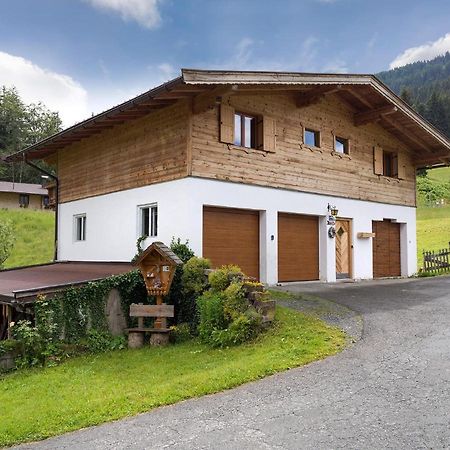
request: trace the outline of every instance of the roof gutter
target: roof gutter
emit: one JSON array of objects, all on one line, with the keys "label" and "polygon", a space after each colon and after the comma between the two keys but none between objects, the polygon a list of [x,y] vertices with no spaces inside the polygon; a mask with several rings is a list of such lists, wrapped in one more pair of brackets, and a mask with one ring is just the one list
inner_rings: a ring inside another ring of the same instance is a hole
[{"label": "roof gutter", "polygon": [[54,240],[54,260],[56,261],[58,258],[58,219],[59,213],[58,215],[59,207],[59,181],[58,177],[49,172],[35,164],[27,160],[26,154],[24,154],[23,159],[26,164],[42,173],[55,181],[55,190],[56,188],[55,197],[56,202],[55,215]]}]

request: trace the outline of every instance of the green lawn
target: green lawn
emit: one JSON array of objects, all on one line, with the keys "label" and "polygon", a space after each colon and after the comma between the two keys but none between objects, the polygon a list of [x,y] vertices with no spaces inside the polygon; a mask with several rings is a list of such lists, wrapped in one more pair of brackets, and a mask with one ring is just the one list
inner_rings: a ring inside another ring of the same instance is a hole
[{"label": "green lawn", "polygon": [[436,250],[444,248],[448,248],[450,240],[450,204],[449,206],[437,208],[423,207],[419,207],[417,210],[417,235],[418,267],[422,267],[422,250]]},{"label": "green lawn", "polygon": [[14,210],[0,209],[0,221],[7,220],[11,221],[15,229],[16,241],[11,255],[5,263],[5,268],[43,263],[49,262],[53,259],[54,237],[54,213],[50,211],[37,211],[18,209]]},{"label": "green lawn", "polygon": [[439,168],[428,170],[428,176],[429,178],[437,181],[446,182],[450,182],[450,167],[441,167],[443,168]]},{"label": "green lawn", "polygon": [[211,349],[195,341],[166,347],[116,351],[94,356],[76,357],[54,368],[27,370],[15,372],[0,378],[0,446],[40,439],[127,416],[186,399],[220,391],[281,371],[306,364],[339,352],[345,346],[345,334],[340,329],[329,327],[318,319],[294,311],[279,307],[276,315],[277,321],[275,327],[263,335],[254,343],[226,349]]}]

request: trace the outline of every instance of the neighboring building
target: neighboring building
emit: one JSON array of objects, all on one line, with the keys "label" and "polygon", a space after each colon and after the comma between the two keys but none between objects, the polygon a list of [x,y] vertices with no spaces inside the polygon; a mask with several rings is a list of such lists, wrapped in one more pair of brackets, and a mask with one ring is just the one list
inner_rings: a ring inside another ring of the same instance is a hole
[{"label": "neighboring building", "polygon": [[0,181],[0,208],[16,209],[17,208],[25,208],[37,210],[38,209],[45,209],[49,208],[49,198],[47,189],[38,184],[22,183],[17,183]]},{"label": "neighboring building", "polygon": [[[361,279],[389,276],[407,276],[416,272],[416,168],[448,164],[450,160],[450,142],[372,75],[346,75],[257,72],[202,71],[184,69],[180,77],[81,123],[9,157],[9,160],[43,159],[57,169],[59,188],[59,260],[126,261],[134,256],[136,238],[148,234],[147,244],[155,240],[170,243],[172,236],[187,240],[197,254],[210,258],[215,266],[235,262],[247,273],[269,283],[317,279],[331,281],[346,277]],[[337,209],[338,219],[333,236],[328,207]]]}]

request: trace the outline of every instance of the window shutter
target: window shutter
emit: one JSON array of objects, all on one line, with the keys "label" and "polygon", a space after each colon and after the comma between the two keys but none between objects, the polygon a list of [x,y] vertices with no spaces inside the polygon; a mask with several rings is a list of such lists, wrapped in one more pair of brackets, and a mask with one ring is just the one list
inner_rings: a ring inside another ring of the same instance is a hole
[{"label": "window shutter", "polygon": [[234,144],[234,116],[235,112],[234,108],[229,105],[225,104],[220,104],[220,141],[225,143]]},{"label": "window shutter", "polygon": [[375,146],[373,150],[373,156],[374,162],[373,160],[374,168],[374,173],[378,175],[383,175],[383,150],[380,146]]},{"label": "window shutter", "polygon": [[399,153],[398,156],[398,178],[401,179],[405,179],[406,177],[406,163],[405,156],[401,153]]},{"label": "window shutter", "polygon": [[270,152],[276,152],[276,122],[274,118],[264,116],[263,121],[263,147],[265,151]]}]

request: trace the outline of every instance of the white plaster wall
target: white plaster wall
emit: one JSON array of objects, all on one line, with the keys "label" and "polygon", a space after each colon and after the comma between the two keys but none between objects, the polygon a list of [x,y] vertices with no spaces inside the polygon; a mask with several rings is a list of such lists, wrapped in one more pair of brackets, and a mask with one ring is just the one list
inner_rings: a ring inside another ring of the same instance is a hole
[{"label": "white plaster wall", "polygon": [[[87,260],[120,261],[130,260],[135,253],[135,243],[138,236],[138,205],[158,202],[158,240],[169,244],[173,236],[189,240],[190,245],[199,256],[202,251],[202,211],[204,205],[260,210],[261,226],[261,280],[274,285],[277,281],[277,212],[287,212],[322,216],[319,222],[320,236],[320,278],[325,281],[335,281],[335,241],[327,237],[326,215],[328,202],[339,208],[339,216],[352,219],[353,249],[353,276],[357,279],[372,279],[372,239],[357,239],[357,232],[372,232],[372,220],[392,219],[402,224],[401,229],[402,261],[402,275],[407,276],[416,272],[416,213],[415,208],[354,200],[324,195],[313,194],[210,180],[192,177],[72,202],[60,204],[59,260]],[[87,213],[86,242],[73,242],[73,215]]]}]

